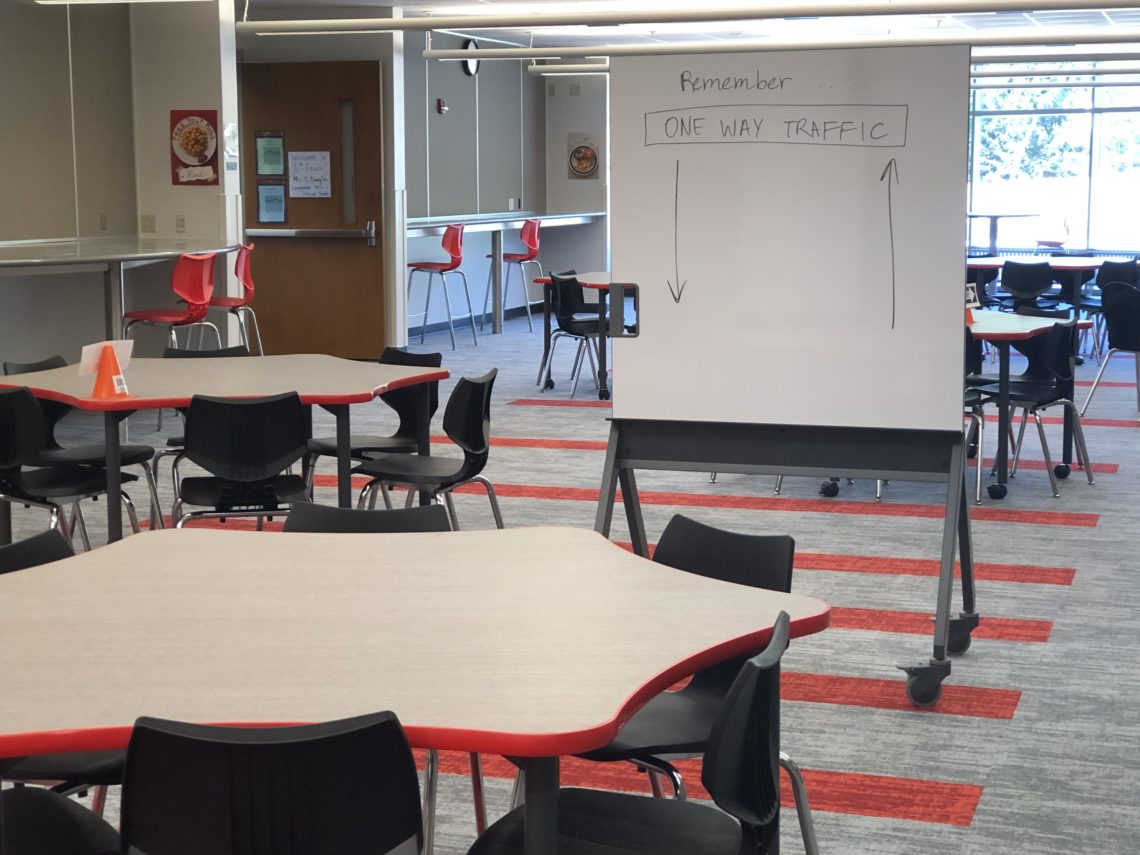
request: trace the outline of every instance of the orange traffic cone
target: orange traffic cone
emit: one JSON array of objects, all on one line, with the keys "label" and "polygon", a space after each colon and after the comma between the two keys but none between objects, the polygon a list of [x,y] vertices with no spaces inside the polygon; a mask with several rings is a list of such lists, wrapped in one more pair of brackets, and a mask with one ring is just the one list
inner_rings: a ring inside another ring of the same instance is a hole
[{"label": "orange traffic cone", "polygon": [[974,317],[971,306],[965,306],[965,322],[967,326],[974,324]]},{"label": "orange traffic cone", "polygon": [[107,398],[126,397],[128,394],[126,382],[118,362],[114,347],[109,343],[104,345],[100,355],[96,378],[92,394],[92,398]]}]

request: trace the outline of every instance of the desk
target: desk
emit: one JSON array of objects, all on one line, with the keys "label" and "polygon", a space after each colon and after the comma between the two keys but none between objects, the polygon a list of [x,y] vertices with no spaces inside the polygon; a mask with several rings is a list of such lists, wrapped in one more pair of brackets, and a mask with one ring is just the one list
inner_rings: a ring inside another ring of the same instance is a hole
[{"label": "desk", "polygon": [[[119,423],[132,412],[145,409],[187,407],[195,394],[224,397],[256,397],[296,390],[304,404],[318,404],[336,417],[338,456],[338,503],[343,507],[351,507],[349,404],[366,402],[388,390],[449,378],[447,369],[430,369],[356,361],[316,354],[297,354],[272,356],[204,359],[132,359],[125,373],[131,396],[108,399],[90,397],[94,377],[79,377],[76,365],[0,379],[0,387],[27,386],[38,397],[62,402],[82,410],[104,412],[108,458],[108,495],[117,497],[120,487]],[[108,500],[108,534],[111,542],[122,538],[120,502]],[[420,453],[429,454],[430,441],[426,429],[420,439]],[[422,424],[427,425],[428,395],[424,384]]]},{"label": "desk", "polygon": [[176,258],[185,253],[226,252],[236,251],[239,246],[219,240],[189,238],[173,239],[129,235],[109,237],[24,241],[0,243],[0,273],[59,272],[71,267],[75,273],[85,270],[102,270],[104,286],[105,335],[107,339],[122,339],[122,317],[124,309],[123,269],[125,265],[136,262],[143,263]]},{"label": "desk", "polygon": [[[527,770],[526,853],[553,853],[559,757],[604,746],[639,706],[680,678],[721,660],[764,646],[779,610],[790,613],[792,638],[827,627],[829,607],[820,600],[715,581],[646,561],[584,529],[541,528],[420,534],[276,534],[190,529],[149,532],[64,561],[0,577],[1,626],[0,755],[125,747],[133,720],[142,714],[201,722],[304,722],[334,719],[385,709],[397,712],[414,746],[521,757]],[[81,649],[43,639],[83,637]]]},{"label": "desk", "polygon": [[[611,274],[607,272],[590,272],[575,275],[581,288],[592,290],[597,293],[598,329],[598,396],[600,400],[610,400],[611,394],[608,385],[608,376],[606,354],[607,323],[606,308],[606,299],[611,283]],[[543,355],[540,364],[545,364],[550,352],[552,332],[551,320],[552,306],[552,281],[550,277],[535,277],[532,281],[543,286]],[[554,381],[550,381],[544,388],[552,388]],[[537,382],[542,383],[541,373]]]},{"label": "desk", "polygon": [[1048,263],[1055,272],[1065,272],[1072,273],[1072,279],[1067,289],[1063,288],[1061,299],[1075,307],[1079,304],[1080,290],[1082,285],[1081,274],[1089,271],[1096,270],[1106,261],[1129,260],[1131,257],[1069,256],[1027,256],[1013,257],[991,256],[966,258],[967,270],[978,271],[978,284],[981,288],[981,271],[988,270],[1001,269],[1007,260],[1025,264]]},{"label": "desk", "polygon": [[998,223],[1001,218],[1021,218],[1037,216],[1039,215],[1028,213],[1005,213],[983,212],[968,212],[967,217],[973,219],[989,219],[988,236],[989,243],[988,248],[991,256],[996,256],[997,252],[997,243]]},{"label": "desk", "polygon": [[[970,333],[977,339],[990,342],[996,346],[999,352],[998,443],[995,459],[997,483],[988,490],[992,499],[1000,499],[1006,496],[1008,475],[1008,438],[1010,422],[1009,403],[1010,369],[1009,360],[1010,342],[1026,340],[1047,333],[1057,321],[1053,319],[1019,315],[988,310],[973,312],[973,323],[969,324]],[[1071,415],[1066,411],[1065,416],[1062,461],[1067,464],[1071,462]],[[1091,321],[1084,320],[1076,322],[1079,329],[1087,329],[1092,326]],[[1070,387],[1065,396],[1071,399],[1073,391]],[[977,463],[980,467],[984,463],[978,459]]]},{"label": "desk", "polygon": [[605,217],[605,212],[594,212],[575,214],[544,214],[517,211],[505,213],[444,217],[415,218],[407,220],[406,237],[417,237],[442,235],[449,224],[463,224],[465,233],[491,232],[491,270],[492,334],[502,334],[503,314],[502,306],[503,266],[502,235],[504,231],[521,229],[527,218],[537,218],[541,220],[543,229],[592,223]]}]

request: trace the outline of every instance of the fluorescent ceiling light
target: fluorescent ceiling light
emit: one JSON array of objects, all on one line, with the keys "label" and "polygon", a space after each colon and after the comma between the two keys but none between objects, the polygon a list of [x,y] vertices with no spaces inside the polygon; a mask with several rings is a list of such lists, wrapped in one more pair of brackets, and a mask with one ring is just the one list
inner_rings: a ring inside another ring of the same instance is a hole
[{"label": "fluorescent ceiling light", "polygon": [[570,76],[593,75],[609,75],[609,63],[606,61],[598,63],[580,63],[576,64],[566,63],[561,63],[542,65],[532,64],[527,66],[528,74],[539,76]]},{"label": "fluorescent ceiling light", "polygon": [[160,3],[183,2],[206,2],[209,0],[34,0],[36,4],[43,5],[106,5],[126,3]]}]

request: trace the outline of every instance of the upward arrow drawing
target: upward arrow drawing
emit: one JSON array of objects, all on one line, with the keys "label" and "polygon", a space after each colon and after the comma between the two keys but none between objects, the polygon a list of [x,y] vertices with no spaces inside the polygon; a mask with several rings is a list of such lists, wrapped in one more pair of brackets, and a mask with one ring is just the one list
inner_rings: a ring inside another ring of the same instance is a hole
[{"label": "upward arrow drawing", "polygon": [[894,234],[893,227],[892,184],[899,184],[897,161],[892,157],[887,163],[880,176],[880,182],[886,182],[887,192],[887,206],[890,247],[891,273],[891,330],[895,329],[896,321],[896,280]]},{"label": "upward arrow drawing", "polygon": [[675,276],[673,281],[667,280],[667,285],[675,303],[679,303],[687,281],[681,281],[679,272],[678,251],[679,187],[679,158],[676,162],[675,175],[674,218],[674,256]]}]

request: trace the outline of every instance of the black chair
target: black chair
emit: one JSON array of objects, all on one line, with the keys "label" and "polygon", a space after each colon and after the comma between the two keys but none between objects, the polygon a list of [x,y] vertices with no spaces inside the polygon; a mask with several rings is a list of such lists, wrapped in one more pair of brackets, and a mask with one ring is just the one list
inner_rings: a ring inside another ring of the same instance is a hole
[{"label": "black chair", "polygon": [[[220,727],[141,718],[136,722],[128,749],[122,796],[121,835],[96,815],[80,816],[81,807],[53,794],[4,799],[5,855],[103,855],[111,852],[152,853],[158,855],[244,855],[254,852],[317,855],[374,855],[378,853],[418,852],[422,837],[418,781],[412,752],[395,713],[385,712],[322,724],[261,728]],[[49,849],[50,842],[63,836],[67,848]]]},{"label": "black chair", "polygon": [[[55,437],[55,427],[73,408],[61,402],[42,399],[39,404],[46,420],[47,434],[44,447],[30,465],[38,466],[73,465],[106,468],[106,447],[101,444],[88,444],[63,448]],[[142,466],[152,505],[152,518],[156,521],[152,527],[164,527],[152,461],[155,457],[155,450],[152,446],[140,444],[123,444],[120,449],[122,466]],[[66,361],[61,355],[54,355],[45,359],[28,363],[5,361],[3,365],[3,373],[9,376],[66,367]]]},{"label": "black chair", "polygon": [[383,497],[386,507],[391,508],[389,488],[396,485],[409,488],[407,501],[409,508],[416,491],[424,491],[443,498],[451,518],[453,529],[460,530],[451,493],[456,488],[473,481],[481,484],[486,491],[497,527],[503,528],[503,521],[493,486],[481,473],[488,461],[490,438],[490,401],[497,368],[478,378],[460,378],[450,395],[443,418],[443,427],[446,434],[463,452],[463,458],[399,454],[379,454],[354,469],[353,473],[366,475],[372,478],[361,491],[358,507],[375,506],[377,488]]},{"label": "black chair", "polygon": [[[175,498],[171,516],[178,528],[194,518],[256,517],[259,530],[267,516],[285,516],[293,503],[308,501],[307,487],[302,476],[283,473],[306,454],[308,423],[303,406],[296,392],[257,398],[220,398],[194,395],[187,410],[184,451],[175,459]],[[179,477],[179,467],[184,458],[212,474],[206,477]],[[185,505],[204,506],[211,510],[184,512]]]},{"label": "black chair", "polygon": [[[779,733],[779,663],[788,642],[788,615],[780,612],[766,650],[745,662],[732,684],[711,726],[702,767],[702,782],[719,809],[693,802],[648,798],[632,794],[572,788],[559,790],[557,826],[559,855],[601,855],[605,853],[675,855],[765,855],[779,851],[780,768]],[[519,807],[491,826],[469,850],[469,855],[515,855],[523,849],[523,809]],[[804,827],[805,847],[813,853],[814,839],[810,823]],[[800,806],[801,826],[811,813],[805,800]]]},{"label": "black chair", "polygon": [[578,347],[571,373],[572,381],[570,397],[574,397],[584,363],[587,357],[592,367],[592,376],[596,379],[595,347],[604,346],[599,343],[598,312],[597,307],[585,302],[582,288],[575,274],[551,274],[552,305],[557,327],[551,337],[549,351],[539,373],[539,386],[543,389],[554,388],[551,376],[553,357],[558,340],[567,337],[578,340]]},{"label": "black chair", "polygon": [[[58,782],[51,787],[55,792],[67,794],[94,787],[92,810],[101,815],[105,802],[107,786],[122,783],[124,751],[93,751],[44,754],[0,759],[0,780],[22,783],[33,782]],[[26,569],[71,557],[75,554],[70,544],[59,530],[50,529],[32,537],[11,544],[0,546],[0,575]]]},{"label": "black chair", "polygon": [[[365,460],[377,453],[418,453],[420,434],[429,430],[428,425],[420,425],[420,408],[423,391],[420,386],[395,389],[378,397],[395,411],[399,419],[399,425],[395,433],[386,436],[368,435],[352,435],[350,439],[351,453],[355,459]],[[378,361],[381,364],[433,368],[442,366],[442,353],[411,353],[387,346]],[[336,437],[312,438],[308,443],[307,471],[310,479],[318,456],[337,456]],[[429,400],[428,422],[434,416],[438,408],[439,381],[432,381],[426,384]]]},{"label": "black chair", "polygon": [[1140,269],[1135,258],[1124,261],[1105,261],[1096,272],[1095,278],[1089,286],[1082,290],[1078,307],[1094,324],[1092,333],[1093,353],[1098,362],[1103,362],[1102,352],[1105,335],[1105,328],[1103,310],[1103,286],[1115,282],[1140,287]]},{"label": "black chair", "polygon": [[1054,308],[1057,303],[1039,300],[1040,296],[1051,290],[1054,282],[1054,271],[1047,262],[1029,263],[1006,261],[1002,268],[1000,286],[1011,296],[1001,301],[1004,307],[1015,310],[1021,306],[1034,306],[1045,309]]},{"label": "black chair", "polygon": [[[30,468],[44,448],[48,433],[46,420],[39,402],[26,387],[0,390],[0,501],[42,508],[51,512],[49,528],[60,527],[64,517],[63,505],[71,505],[73,512],[67,532],[70,540],[77,526],[85,549],[91,548],[80,504],[82,500],[107,493],[106,469],[74,465],[58,465]],[[136,534],[140,531],[136,509],[126,491],[121,491],[121,498],[126,506],[132,529]],[[122,484],[138,481],[137,476],[123,472]]]},{"label": "black chair", "polygon": [[[1133,354],[1136,362],[1137,390],[1137,405],[1140,410],[1140,290],[1133,281],[1111,280],[1101,286],[1101,303],[1104,321],[1107,331],[1108,348],[1079,414],[1084,415],[1099,384],[1110,359],[1117,354]],[[1135,266],[1133,262],[1133,276],[1135,276]]]},{"label": "black chair", "polygon": [[[1063,406],[1071,413],[1078,460],[1084,466],[1089,485],[1095,482],[1080,421],[1080,414],[1074,403],[1066,396],[1075,375],[1076,319],[1056,323],[1042,339],[1042,348],[1038,360],[1031,364],[1027,372],[1009,382],[1009,407],[1024,409],[1023,417],[1014,446],[1014,456],[1010,471],[1011,476],[1016,473],[1028,417],[1033,416],[1038,432],[1054,498],[1059,496],[1057,474],[1066,477],[1069,473],[1067,465],[1053,466],[1040,413],[1052,406]],[[989,401],[995,400],[999,390],[998,383],[977,387],[977,392]]]},{"label": "black chair", "polygon": [[335,507],[310,503],[298,503],[291,510],[282,529],[287,532],[383,533],[416,532],[439,532],[452,530],[446,507],[440,505],[384,510],[366,510]]}]

